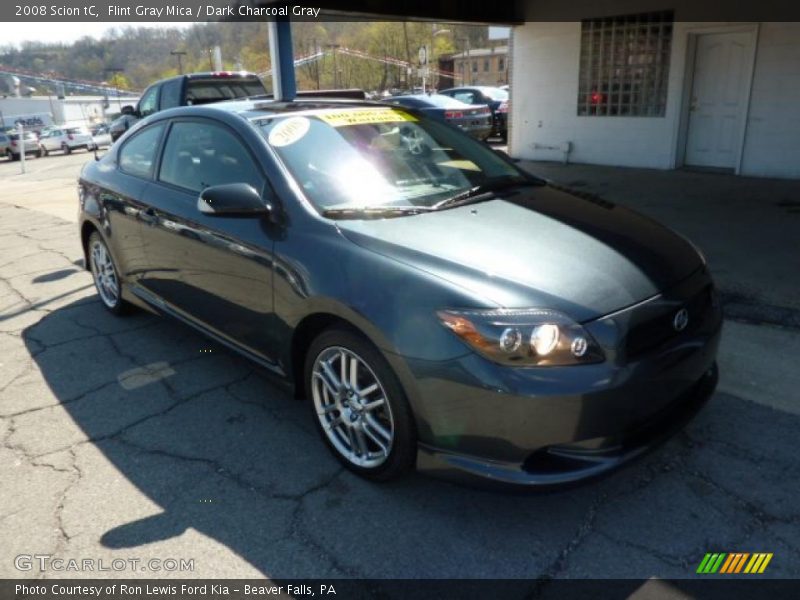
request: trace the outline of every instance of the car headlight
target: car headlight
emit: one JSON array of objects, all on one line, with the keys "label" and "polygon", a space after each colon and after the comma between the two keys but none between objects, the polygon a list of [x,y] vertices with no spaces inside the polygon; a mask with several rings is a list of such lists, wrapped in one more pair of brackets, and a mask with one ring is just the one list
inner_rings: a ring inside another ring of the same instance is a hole
[{"label": "car headlight", "polygon": [[478,310],[447,310],[437,311],[437,315],[443,324],[481,355],[497,363],[516,366],[558,366],[601,362],[605,358],[600,347],[582,326],[560,312],[546,309],[500,309]]}]

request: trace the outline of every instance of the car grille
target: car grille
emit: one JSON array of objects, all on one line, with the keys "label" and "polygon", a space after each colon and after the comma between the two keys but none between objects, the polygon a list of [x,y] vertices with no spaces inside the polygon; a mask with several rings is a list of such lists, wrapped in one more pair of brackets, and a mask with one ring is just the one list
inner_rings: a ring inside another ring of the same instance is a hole
[{"label": "car grille", "polygon": [[[672,340],[691,333],[701,325],[712,304],[713,287],[708,285],[681,305],[666,307],[658,314],[631,327],[624,344],[628,360],[633,360],[651,351]],[[673,322],[676,311],[681,307],[686,308],[689,314],[689,320],[686,329],[679,332],[674,329]]]}]

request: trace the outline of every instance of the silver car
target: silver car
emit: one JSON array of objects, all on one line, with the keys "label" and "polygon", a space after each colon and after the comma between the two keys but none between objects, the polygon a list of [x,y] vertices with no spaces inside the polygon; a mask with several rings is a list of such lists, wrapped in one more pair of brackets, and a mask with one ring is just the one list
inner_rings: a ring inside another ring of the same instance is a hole
[{"label": "silver car", "polygon": [[24,146],[24,151],[25,155],[34,155],[41,156],[41,150],[39,146],[39,138],[33,131],[24,131],[24,140],[20,140],[20,134],[17,132],[8,132],[9,144],[5,155],[12,160],[19,160]]},{"label": "silver car", "polygon": [[94,150],[96,146],[91,134],[87,128],[83,126],[73,126],[71,127],[61,127],[48,129],[43,131],[39,140],[42,153],[46,155],[53,151],[60,151],[66,154],[70,154],[73,150],[83,148],[89,151]]},{"label": "silver car", "polygon": [[10,146],[10,141],[8,135],[0,130],[0,156],[4,157],[8,157],[10,158],[9,154]]},{"label": "silver car", "polygon": [[91,134],[95,148],[106,147],[110,146],[112,144],[112,140],[109,127],[108,125],[101,125],[94,128]]}]

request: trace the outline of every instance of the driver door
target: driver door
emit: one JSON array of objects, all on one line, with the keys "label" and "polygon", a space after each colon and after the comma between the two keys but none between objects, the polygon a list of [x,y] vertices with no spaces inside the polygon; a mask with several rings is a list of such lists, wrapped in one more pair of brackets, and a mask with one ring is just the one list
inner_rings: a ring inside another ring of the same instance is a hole
[{"label": "driver door", "polygon": [[145,193],[150,210],[142,227],[142,235],[148,258],[149,269],[140,284],[184,316],[271,362],[275,352],[268,342],[272,318],[272,225],[266,217],[213,216],[201,213],[197,207],[198,197],[203,188],[228,183],[248,183],[264,195],[269,189],[266,178],[245,143],[227,126],[208,119],[173,120],[168,133],[158,174]]}]

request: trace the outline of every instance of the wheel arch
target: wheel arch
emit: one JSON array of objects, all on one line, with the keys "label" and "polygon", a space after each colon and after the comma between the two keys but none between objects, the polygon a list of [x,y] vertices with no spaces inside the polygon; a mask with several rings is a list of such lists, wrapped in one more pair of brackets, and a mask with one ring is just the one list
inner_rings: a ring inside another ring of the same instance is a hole
[{"label": "wheel arch", "polygon": [[306,354],[311,344],[316,337],[325,330],[335,325],[339,325],[351,329],[366,338],[371,339],[363,331],[351,322],[341,316],[328,312],[316,312],[306,316],[295,326],[291,341],[290,356],[290,375],[294,390],[295,398],[304,398],[304,370]]},{"label": "wheel arch", "polygon": [[93,232],[100,232],[93,222],[86,220],[81,226],[80,235],[84,261],[84,267],[87,271],[90,269],[88,257],[88,247],[89,239]]}]

